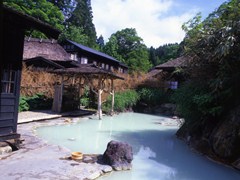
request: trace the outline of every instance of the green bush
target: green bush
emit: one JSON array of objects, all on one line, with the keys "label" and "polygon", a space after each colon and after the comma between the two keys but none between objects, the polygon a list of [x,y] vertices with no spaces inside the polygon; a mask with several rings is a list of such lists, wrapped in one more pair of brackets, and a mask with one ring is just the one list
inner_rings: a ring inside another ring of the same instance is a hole
[{"label": "green bush", "polygon": [[81,97],[80,100],[80,105],[83,106],[88,107],[90,102],[90,99],[86,97]]},{"label": "green bush", "polygon": [[[138,93],[134,90],[127,90],[127,91],[115,93],[115,99],[114,110],[118,112],[123,112],[123,111],[133,107],[137,102],[139,99]],[[103,111],[109,113],[111,109],[111,104],[112,100],[111,99],[111,94],[107,99],[107,100],[103,105]]]},{"label": "green bush", "polygon": [[140,97],[140,101],[147,104],[149,106],[153,106],[165,103],[169,101],[169,96],[171,95],[167,93],[160,89],[156,88],[150,88],[144,87],[139,89],[137,90],[139,91],[137,91]]},{"label": "green bush", "polygon": [[28,103],[27,102],[27,98],[23,96],[21,98],[20,96],[19,103],[19,112],[26,111],[30,110],[28,109],[30,108]]},{"label": "green bush", "polygon": [[20,113],[22,111],[33,110],[37,110],[50,109],[52,105],[52,99],[46,97],[44,94],[38,93],[33,96],[25,97],[20,97],[19,108]]},{"label": "green bush", "polygon": [[90,94],[89,91],[90,93],[90,91],[88,86],[85,86],[84,88],[84,92],[82,96],[80,98],[80,105],[82,106],[89,107],[90,103],[90,96],[89,98]]},{"label": "green bush", "polygon": [[186,122],[194,121],[198,120],[207,119],[210,117],[214,117],[220,115],[222,111],[222,107],[221,105],[217,103],[217,99],[211,92],[203,82],[201,83],[196,83],[190,82],[192,83],[186,83],[184,84],[177,90],[175,92],[172,96],[171,99],[177,106],[177,111],[185,118]]}]

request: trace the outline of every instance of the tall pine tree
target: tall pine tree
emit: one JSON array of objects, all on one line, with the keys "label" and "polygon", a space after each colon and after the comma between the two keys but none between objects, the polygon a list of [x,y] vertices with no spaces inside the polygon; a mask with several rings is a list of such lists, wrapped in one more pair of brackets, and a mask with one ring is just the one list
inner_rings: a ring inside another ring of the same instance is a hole
[{"label": "tall pine tree", "polygon": [[93,18],[91,4],[91,0],[76,0],[76,7],[72,13],[71,17],[67,20],[67,22],[74,26],[82,28],[85,35],[87,35],[88,39],[87,44],[84,44],[90,47],[95,47],[96,45],[96,39],[97,39],[95,27],[93,23]]}]

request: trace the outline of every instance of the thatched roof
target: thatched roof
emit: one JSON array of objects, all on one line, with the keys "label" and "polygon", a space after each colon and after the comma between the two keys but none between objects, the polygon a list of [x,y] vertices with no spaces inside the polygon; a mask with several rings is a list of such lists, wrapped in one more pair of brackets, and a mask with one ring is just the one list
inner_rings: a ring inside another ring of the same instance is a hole
[{"label": "thatched roof", "polygon": [[147,76],[150,77],[155,77],[164,71],[167,72],[171,72],[175,70],[175,68],[181,67],[185,67],[190,58],[189,56],[183,56],[179,57],[175,59],[167,61],[167,62],[154,67],[152,70],[148,72]]},{"label": "thatched roof", "polygon": [[147,73],[147,77],[155,77],[160,73],[163,71],[160,69],[154,69],[152,70]]},{"label": "thatched roof", "polygon": [[54,28],[48,24],[35,18],[25,14],[17,11],[10,7],[5,5],[2,5],[1,8],[1,13],[3,9],[3,19],[8,23],[14,21],[14,24],[19,26],[23,28],[21,29],[36,29],[42,32],[46,35],[52,38],[56,38],[57,39],[60,33],[60,31]]},{"label": "thatched roof", "polygon": [[50,72],[57,74],[62,74],[71,76],[76,75],[86,75],[90,76],[90,75],[94,76],[101,75],[105,75],[112,78],[117,79],[125,79],[111,72],[100,68],[93,64],[79,64],[79,66],[75,68],[73,68],[57,69]]},{"label": "thatched roof", "polygon": [[26,38],[24,42],[24,47],[23,60],[29,59],[37,57],[41,57],[49,60],[56,61],[70,61],[70,55],[66,52],[62,46],[58,44],[56,40],[45,40],[33,38]]},{"label": "thatched roof", "polygon": [[175,59],[171,60],[170,60],[165,63],[159,65],[154,68],[156,69],[164,69],[173,68],[182,67],[186,66],[186,62],[190,59],[189,58],[188,56],[182,56]]}]

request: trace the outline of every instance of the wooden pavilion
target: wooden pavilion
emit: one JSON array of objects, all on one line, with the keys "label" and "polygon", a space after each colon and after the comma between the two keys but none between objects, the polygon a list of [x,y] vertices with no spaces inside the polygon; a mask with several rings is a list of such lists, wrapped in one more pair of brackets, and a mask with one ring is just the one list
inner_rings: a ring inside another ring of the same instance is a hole
[{"label": "wooden pavilion", "polygon": [[[82,88],[84,84],[88,84],[90,87],[92,92],[93,92],[97,95],[98,99],[98,115],[99,119],[102,119],[102,95],[103,91],[110,93],[112,96],[112,103],[111,114],[113,114],[114,110],[114,80],[117,79],[122,79],[123,81],[123,78],[113,73],[100,68],[93,64],[82,64],[77,67],[72,68],[58,69],[54,70],[53,73],[57,74],[62,77],[61,84],[55,87],[55,95],[53,105],[53,110],[57,112],[61,111],[62,107],[63,88],[65,79],[69,80],[69,78],[72,78],[72,83],[74,84],[78,84],[79,86],[79,91],[81,91],[81,86]],[[97,85],[95,86],[93,80],[97,80]],[[110,80],[110,83],[107,81]]]}]

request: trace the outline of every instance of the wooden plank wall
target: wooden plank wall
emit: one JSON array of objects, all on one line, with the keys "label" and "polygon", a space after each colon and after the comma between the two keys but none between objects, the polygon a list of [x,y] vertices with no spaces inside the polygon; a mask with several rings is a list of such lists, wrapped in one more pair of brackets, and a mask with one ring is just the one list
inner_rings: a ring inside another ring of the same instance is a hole
[{"label": "wooden plank wall", "polygon": [[1,96],[0,103],[0,135],[4,135],[13,133],[17,133],[15,131],[15,126],[16,126],[14,122],[15,116],[15,108],[16,98],[15,96],[11,96],[2,94]]}]

